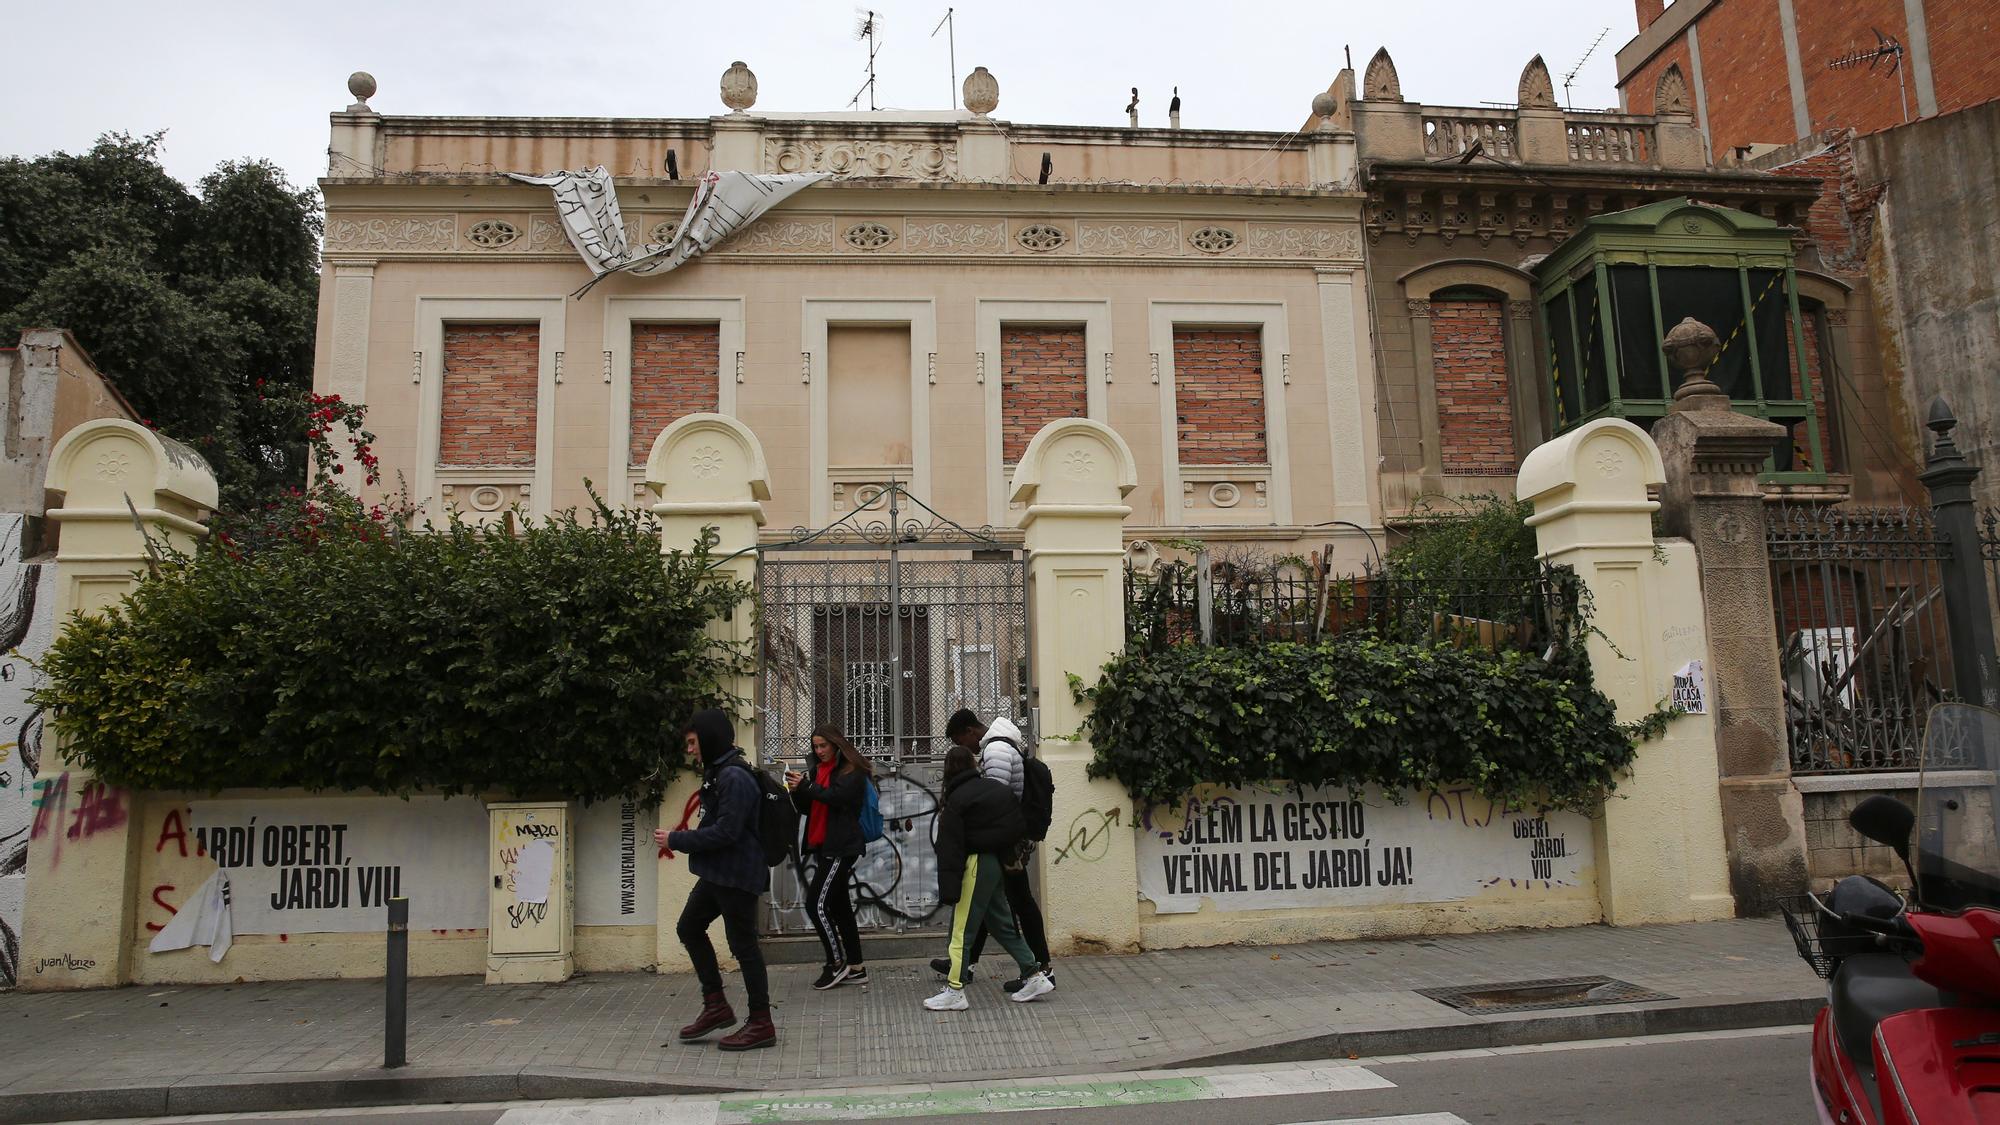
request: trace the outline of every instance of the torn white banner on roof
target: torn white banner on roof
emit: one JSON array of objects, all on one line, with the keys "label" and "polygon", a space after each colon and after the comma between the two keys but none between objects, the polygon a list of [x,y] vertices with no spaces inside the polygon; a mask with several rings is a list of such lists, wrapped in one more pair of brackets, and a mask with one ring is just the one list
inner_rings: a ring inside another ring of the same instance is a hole
[{"label": "torn white banner on roof", "polygon": [[148,950],[154,953],[188,948],[197,945],[208,947],[211,961],[220,962],[233,944],[230,885],[227,873],[219,868],[190,898],[152,940]]},{"label": "torn white banner on roof", "polygon": [[731,171],[705,173],[698,179],[698,188],[670,242],[629,245],[611,176],[602,165],[583,171],[561,171],[545,176],[507,173],[514,180],[552,188],[565,233],[594,274],[591,285],[613,271],[646,275],[667,272],[711,249],[773,207],[809,185],[831,177],[828,173],[760,175]]}]

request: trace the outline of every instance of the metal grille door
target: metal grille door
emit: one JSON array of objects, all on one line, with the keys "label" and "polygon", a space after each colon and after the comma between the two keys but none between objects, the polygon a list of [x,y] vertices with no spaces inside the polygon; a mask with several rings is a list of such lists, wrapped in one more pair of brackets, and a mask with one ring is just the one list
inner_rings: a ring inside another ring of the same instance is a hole
[{"label": "metal grille door", "polygon": [[[886,486],[841,524],[763,550],[758,575],[760,654],[758,694],[760,761],[773,770],[811,768],[811,731],[828,722],[840,728],[872,762],[886,831],[856,867],[854,893],[861,928],[900,931],[942,928],[934,840],[947,719],[957,708],[972,708],[984,722],[1003,715],[1028,730],[1032,705],[1024,560],[1018,550],[943,520],[893,486]],[[801,873],[788,863],[774,872],[769,924],[774,933],[810,932]],[[911,509],[933,517],[928,521],[904,520]]]}]

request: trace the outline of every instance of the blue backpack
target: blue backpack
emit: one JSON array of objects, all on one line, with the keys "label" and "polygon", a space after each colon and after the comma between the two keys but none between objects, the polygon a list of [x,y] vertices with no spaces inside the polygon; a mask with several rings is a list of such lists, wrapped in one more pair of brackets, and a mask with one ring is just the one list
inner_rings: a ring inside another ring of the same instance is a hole
[{"label": "blue backpack", "polygon": [[884,834],[884,821],[879,808],[879,796],[878,791],[872,779],[866,779],[864,804],[860,812],[859,821],[862,835],[865,843],[871,843],[881,840]]}]

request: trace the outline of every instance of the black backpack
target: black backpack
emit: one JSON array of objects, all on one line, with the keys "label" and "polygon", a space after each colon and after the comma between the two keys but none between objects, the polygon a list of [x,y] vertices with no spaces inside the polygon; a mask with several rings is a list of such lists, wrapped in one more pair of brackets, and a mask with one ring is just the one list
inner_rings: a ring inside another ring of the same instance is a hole
[{"label": "black backpack", "polygon": [[1040,842],[1045,839],[1052,822],[1054,785],[1051,770],[1040,758],[1023,755],[1024,785],[1020,804],[1027,827],[1027,838]]},{"label": "black backpack", "polygon": [[1023,764],[1023,789],[1019,802],[1027,828],[1027,838],[1034,841],[1044,841],[1052,822],[1054,785],[1051,771],[1041,759],[1031,756],[1011,739],[997,738],[1013,747],[1020,753]]},{"label": "black backpack", "polygon": [[779,780],[766,771],[751,766],[746,762],[738,762],[754,778],[758,787],[757,822],[757,835],[767,866],[777,866],[793,853],[798,842],[799,816],[790,794]]}]

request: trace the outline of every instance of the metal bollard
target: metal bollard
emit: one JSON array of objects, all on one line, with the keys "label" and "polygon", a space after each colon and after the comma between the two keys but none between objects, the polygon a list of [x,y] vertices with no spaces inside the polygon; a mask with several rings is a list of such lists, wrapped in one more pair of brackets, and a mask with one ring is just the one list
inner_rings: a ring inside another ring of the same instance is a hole
[{"label": "metal bollard", "polygon": [[407,1011],[407,972],[409,900],[398,896],[388,901],[387,963],[385,978],[386,989],[383,1061],[384,1068],[397,1068],[406,1065]]}]

